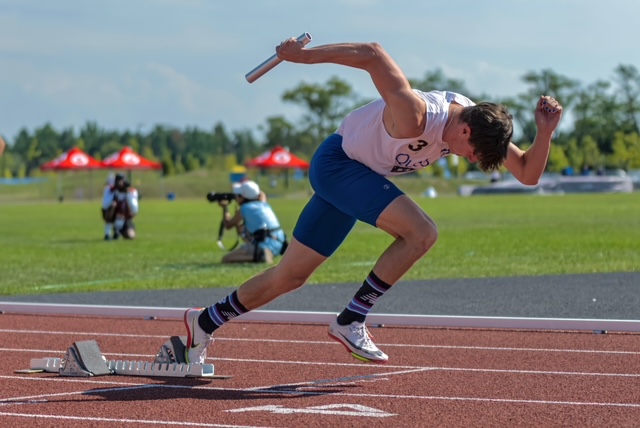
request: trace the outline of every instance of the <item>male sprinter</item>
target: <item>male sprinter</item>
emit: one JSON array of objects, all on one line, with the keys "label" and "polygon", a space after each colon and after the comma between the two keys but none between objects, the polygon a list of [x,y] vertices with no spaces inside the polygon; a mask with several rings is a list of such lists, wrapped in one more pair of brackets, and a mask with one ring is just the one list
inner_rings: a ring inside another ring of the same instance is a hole
[{"label": "male sprinter", "polygon": [[292,38],[275,47],[278,57],[286,61],[305,64],[332,63],[364,70],[369,74],[381,98],[348,114],[336,132],[321,143],[312,160],[309,177],[315,192],[298,219],[289,248],[279,263],[248,280],[227,297],[206,309],[188,309],[184,316],[188,339],[186,357],[188,362],[203,363],[214,331],[232,318],[266,304],[279,296],[302,286],[316,269],[339,247],[358,219],[390,234],[395,240],[380,256],[355,296],[329,327],[329,335],[343,345],[353,357],[366,362],[384,363],[389,359],[372,341],[365,326],[365,318],[379,297],[387,291],[435,244],[438,234],[434,221],[414,202],[385,177],[421,169],[452,153],[478,163],[482,170],[491,171],[503,165],[523,184],[536,184],[545,169],[553,133],[562,115],[562,107],[551,97],[541,96],[535,109],[537,132],[534,142],[526,152],[512,144],[512,118],[504,106],[488,103],[477,104],[457,93],[436,91],[426,93],[412,89],[400,68],[378,43],[343,43],[307,48]]}]

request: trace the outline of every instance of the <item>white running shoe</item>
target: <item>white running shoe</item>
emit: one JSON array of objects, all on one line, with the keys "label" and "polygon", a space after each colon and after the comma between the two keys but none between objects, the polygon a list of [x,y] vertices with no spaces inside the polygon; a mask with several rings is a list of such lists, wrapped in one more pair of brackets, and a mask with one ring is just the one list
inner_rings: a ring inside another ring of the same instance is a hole
[{"label": "white running shoe", "polygon": [[186,363],[192,363],[205,364],[205,360],[207,355],[207,348],[214,340],[212,335],[208,334],[199,326],[198,319],[200,315],[205,309],[201,308],[192,308],[185,311],[184,316],[184,321],[187,331],[187,341],[185,349],[185,359]]},{"label": "white running shoe", "polygon": [[377,347],[372,341],[368,331],[364,323],[360,323],[355,321],[348,325],[343,326],[339,324],[335,318],[330,325],[329,330],[329,336],[342,344],[350,353],[353,357],[361,361],[367,362],[384,363],[388,362],[388,356],[380,350]]}]

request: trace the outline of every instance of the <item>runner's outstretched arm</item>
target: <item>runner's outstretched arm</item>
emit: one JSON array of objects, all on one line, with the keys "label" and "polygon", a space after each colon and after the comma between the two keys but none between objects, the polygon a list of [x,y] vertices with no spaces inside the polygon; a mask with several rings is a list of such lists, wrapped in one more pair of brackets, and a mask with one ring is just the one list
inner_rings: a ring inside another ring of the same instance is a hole
[{"label": "runner's outstretched arm", "polygon": [[421,135],[425,126],[425,120],[426,106],[423,100],[413,92],[408,80],[398,65],[379,43],[341,43],[324,45],[308,48],[294,38],[283,41],[276,49],[279,58],[290,62],[307,64],[330,63],[361,69],[368,72],[373,82],[388,108],[391,118],[390,123],[384,122],[389,132],[397,138],[408,138]]},{"label": "runner's outstretched arm", "polygon": [[541,96],[536,106],[535,117],[537,132],[533,143],[526,152],[520,149],[512,143],[509,145],[507,157],[504,165],[521,183],[528,185],[533,185],[537,184],[546,167],[549,154],[552,136],[558,125],[562,115],[563,108],[554,98],[547,96]]}]

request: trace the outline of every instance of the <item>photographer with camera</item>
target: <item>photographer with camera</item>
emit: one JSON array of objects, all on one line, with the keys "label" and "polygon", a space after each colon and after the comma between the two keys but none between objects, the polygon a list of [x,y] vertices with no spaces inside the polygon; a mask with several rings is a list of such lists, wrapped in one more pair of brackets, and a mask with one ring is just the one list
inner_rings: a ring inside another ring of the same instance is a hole
[{"label": "photographer with camera", "polygon": [[139,210],[138,193],[136,189],[132,187],[123,174],[118,173],[114,176],[109,177],[103,193],[102,210],[102,215],[105,222],[105,230],[104,240],[118,239],[121,234],[126,239],[134,239],[136,235],[133,219],[137,214]]},{"label": "photographer with camera", "polygon": [[[252,241],[251,237],[246,233],[243,220],[239,222],[235,225],[236,237],[236,241],[230,247],[226,247],[223,237],[227,228],[225,224],[224,214],[220,225],[217,240],[217,244],[220,249],[230,251],[235,249],[241,242],[246,243]],[[236,198],[240,191],[241,183],[232,183],[233,193],[219,193],[211,192],[207,195],[207,199],[211,202],[228,201],[220,204],[223,208],[231,203],[230,202],[236,201]],[[234,216],[239,213],[239,206],[235,205],[235,209]],[[263,199],[262,197],[265,193],[261,192],[261,200],[266,202],[266,194]]]},{"label": "photographer with camera", "polygon": [[[244,244],[223,256],[222,263],[241,263],[245,262],[266,263],[272,263],[274,256],[282,255],[288,244],[285,235],[273,210],[266,200],[266,196],[254,181],[245,181],[234,188],[234,193],[225,193],[221,194],[209,193],[206,198],[211,202],[217,202],[223,209],[223,224],[225,229],[237,228],[239,235],[243,237]],[[229,205],[232,200],[236,200],[239,208],[233,216],[229,211]]]}]

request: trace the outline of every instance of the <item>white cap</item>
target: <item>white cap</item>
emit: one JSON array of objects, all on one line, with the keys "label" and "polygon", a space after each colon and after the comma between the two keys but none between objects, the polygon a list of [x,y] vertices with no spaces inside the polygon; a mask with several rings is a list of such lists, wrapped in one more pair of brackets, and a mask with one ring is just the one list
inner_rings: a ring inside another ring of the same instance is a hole
[{"label": "white cap", "polygon": [[258,185],[253,181],[246,181],[241,183],[240,190],[239,194],[244,198],[250,200],[254,200],[258,198],[260,194],[260,189]]}]

